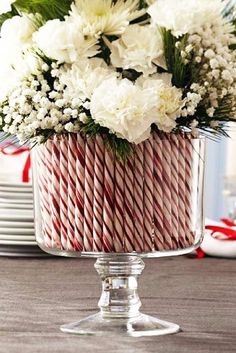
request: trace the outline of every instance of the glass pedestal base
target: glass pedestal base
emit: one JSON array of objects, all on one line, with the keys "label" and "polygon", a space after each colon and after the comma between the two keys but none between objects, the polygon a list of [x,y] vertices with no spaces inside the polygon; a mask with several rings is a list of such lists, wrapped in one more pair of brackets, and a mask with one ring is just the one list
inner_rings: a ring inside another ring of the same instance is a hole
[{"label": "glass pedestal base", "polygon": [[128,318],[123,318],[109,319],[103,318],[101,313],[98,313],[82,320],[71,324],[61,326],[61,331],[65,333],[69,333],[79,335],[95,335],[99,336],[118,335],[125,335],[133,337],[152,336],[158,336],[176,333],[180,331],[180,327],[175,324],[157,319],[151,316],[140,313],[137,317],[126,319]]},{"label": "glass pedestal base", "polygon": [[140,257],[136,256],[108,256],[100,257],[96,262],[95,267],[102,280],[103,291],[99,302],[100,312],[96,314],[77,322],[61,326],[61,330],[66,333],[81,335],[98,335],[102,336],[113,335],[123,335],[135,337],[148,336],[158,336],[176,333],[180,331],[180,327],[175,324],[157,319],[151,316],[140,313],[141,302],[138,295],[138,284],[137,280],[144,268],[144,263]]}]

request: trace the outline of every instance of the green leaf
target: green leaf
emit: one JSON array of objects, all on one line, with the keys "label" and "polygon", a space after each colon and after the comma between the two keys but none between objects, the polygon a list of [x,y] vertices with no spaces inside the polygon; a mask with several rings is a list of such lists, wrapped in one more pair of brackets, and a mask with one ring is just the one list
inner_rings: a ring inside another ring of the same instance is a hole
[{"label": "green leaf", "polygon": [[16,15],[18,15],[18,12],[13,8],[11,12],[5,13],[0,15],[0,29],[2,25],[6,20],[7,20],[15,16]]},{"label": "green leaf", "polygon": [[[191,81],[191,64],[185,64],[181,55],[181,51],[185,49],[187,42],[188,37],[187,35],[180,37],[182,38],[177,38],[173,36],[170,30],[166,30],[165,28],[161,28],[161,32],[163,40],[164,48],[164,52],[167,64],[168,72],[172,74],[173,76],[172,82],[176,87],[180,88],[184,88],[188,87]],[[177,41],[179,44],[177,47]]]},{"label": "green leaf", "polygon": [[56,18],[63,20],[64,16],[68,14],[73,0],[17,0],[14,4],[14,8],[21,12],[31,13],[35,14],[36,13],[40,13],[45,20],[58,19]]},{"label": "green leaf", "polygon": [[112,150],[117,158],[120,160],[125,162],[130,155],[132,155],[133,151],[133,147],[131,143],[130,144],[127,140],[120,138],[119,138],[114,134],[109,131],[109,129],[103,127],[98,124],[96,124],[92,117],[88,117],[86,124],[84,124],[81,128],[80,132],[85,135],[87,136],[94,137],[97,135],[101,135],[103,138],[106,146]]}]

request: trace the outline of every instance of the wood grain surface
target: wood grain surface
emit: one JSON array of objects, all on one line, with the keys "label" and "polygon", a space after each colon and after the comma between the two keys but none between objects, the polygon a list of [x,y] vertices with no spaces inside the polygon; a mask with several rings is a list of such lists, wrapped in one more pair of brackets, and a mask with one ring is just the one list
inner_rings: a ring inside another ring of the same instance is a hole
[{"label": "wood grain surface", "polygon": [[140,293],[143,304],[142,311],[165,320],[175,322],[181,325],[183,332],[175,335],[161,337],[139,338],[122,338],[118,337],[114,339],[94,337],[80,337],[63,334],[59,330],[59,325],[81,319],[97,311],[97,303],[100,293],[100,281],[93,267],[94,260],[86,259],[75,260],[58,258],[32,260],[0,258],[0,353],[105,353],[109,352],[122,353],[146,353],[150,352],[161,353],[230,353],[236,352],[236,260],[208,259],[199,260],[182,257],[183,258],[155,259],[146,261],[146,268],[140,280]]}]

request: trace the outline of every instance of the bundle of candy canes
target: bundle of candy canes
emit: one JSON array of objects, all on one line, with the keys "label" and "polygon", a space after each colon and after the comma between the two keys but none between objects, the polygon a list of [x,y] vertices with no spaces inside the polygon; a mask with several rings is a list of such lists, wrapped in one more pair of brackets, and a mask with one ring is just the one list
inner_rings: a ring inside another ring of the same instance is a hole
[{"label": "bundle of candy canes", "polygon": [[125,162],[119,160],[104,144],[102,137],[86,138],[79,134],[71,134],[49,140],[46,145],[37,147],[37,172],[36,177],[40,192],[40,204],[42,215],[42,232],[41,245],[48,248],[70,251],[91,252],[114,252],[118,253],[147,252],[183,249],[193,246],[201,229],[197,229],[194,208],[197,203],[201,158],[200,152],[202,141],[194,138],[189,134],[180,134],[174,135],[154,133],[150,138],[135,147],[133,155]]}]

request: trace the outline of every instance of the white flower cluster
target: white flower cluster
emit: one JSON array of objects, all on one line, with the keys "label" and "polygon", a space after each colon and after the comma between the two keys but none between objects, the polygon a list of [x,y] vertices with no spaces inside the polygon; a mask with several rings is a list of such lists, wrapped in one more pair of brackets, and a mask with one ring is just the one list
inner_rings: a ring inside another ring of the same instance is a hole
[{"label": "white flower cluster", "polygon": [[214,23],[205,24],[197,33],[190,35],[188,40],[194,48],[194,56],[193,60],[196,66],[199,66],[199,73],[197,78],[198,82],[192,85],[191,88],[195,93],[201,96],[204,104],[207,108],[208,117],[213,117],[221,102],[228,97],[231,97],[232,103],[232,116],[235,116],[236,94],[236,53],[230,49],[230,46],[235,44],[235,38],[232,34],[233,28],[226,23],[222,23],[222,18],[219,16],[214,19]]},{"label": "white flower cluster", "polygon": [[[210,128],[218,129],[217,114],[223,103],[230,103],[231,113],[230,118],[235,116],[236,98],[236,53],[232,48],[236,43],[234,32],[235,28],[222,16],[224,4],[222,0],[146,0],[147,7],[138,0],[73,0],[70,10],[64,18],[45,21],[42,15],[21,14],[5,21],[1,29],[0,48],[0,83],[0,119],[0,129],[16,135],[23,141],[33,138],[39,142],[52,135],[67,132],[78,132],[88,124],[98,125],[108,132],[132,143],[140,143],[150,136],[153,124],[161,131],[169,133],[181,127],[188,127],[195,133],[197,128],[201,126],[201,117],[196,116],[199,111],[204,112]],[[179,83],[176,77],[182,77],[186,66],[188,70],[188,81]],[[5,10],[0,5],[0,11],[9,11],[13,1],[6,1]],[[179,49],[180,58],[176,57]],[[168,33],[167,37],[162,33]]]},{"label": "white flower cluster", "polygon": [[[2,111],[5,116],[4,120],[5,124],[2,131],[12,134],[17,135],[20,141],[24,142],[30,139],[34,139],[35,141],[40,143],[43,139],[43,136],[38,136],[37,131],[54,131],[57,133],[66,132],[77,132],[80,116],[83,121],[85,117],[83,113],[81,115],[76,102],[67,101],[64,97],[64,85],[60,83],[58,79],[55,80],[53,87],[50,87],[47,81],[44,77],[49,68],[45,63],[42,68],[42,73],[38,75],[29,77],[21,82],[20,87],[12,91],[8,98],[8,104],[2,106]],[[52,71],[58,71],[58,66],[55,64],[52,65]]]}]

